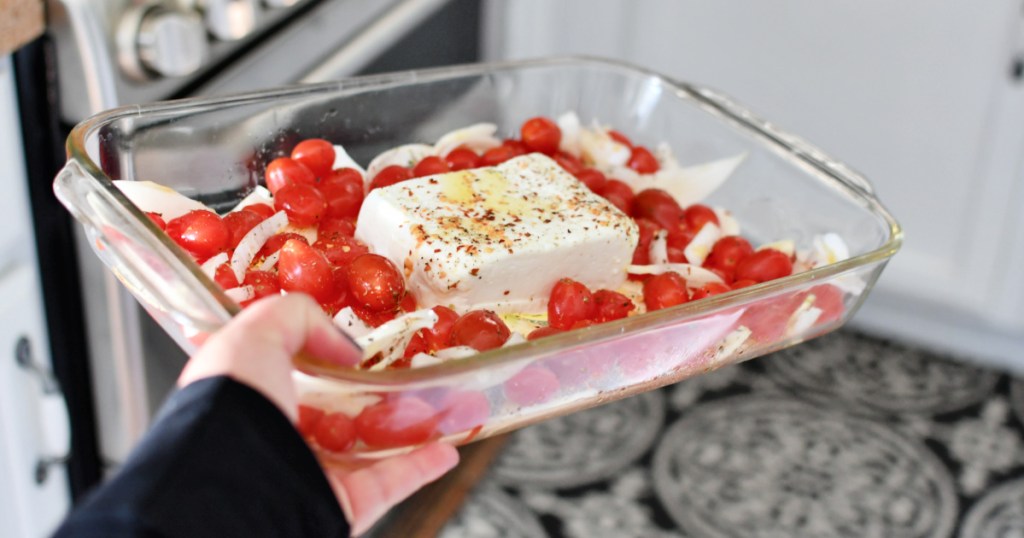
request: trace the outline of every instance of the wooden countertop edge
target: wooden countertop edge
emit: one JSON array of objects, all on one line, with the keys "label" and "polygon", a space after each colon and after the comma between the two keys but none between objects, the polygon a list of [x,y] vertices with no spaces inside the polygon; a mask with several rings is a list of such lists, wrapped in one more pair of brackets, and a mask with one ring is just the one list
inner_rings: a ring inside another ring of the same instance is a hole
[{"label": "wooden countertop edge", "polygon": [[6,56],[41,35],[45,28],[44,6],[42,0],[0,0],[0,56]]}]

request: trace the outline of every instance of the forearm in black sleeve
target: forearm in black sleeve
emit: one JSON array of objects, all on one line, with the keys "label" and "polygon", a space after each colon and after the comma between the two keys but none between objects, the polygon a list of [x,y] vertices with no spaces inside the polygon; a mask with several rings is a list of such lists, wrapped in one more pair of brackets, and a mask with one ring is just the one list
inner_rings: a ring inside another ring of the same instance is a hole
[{"label": "forearm in black sleeve", "polygon": [[253,537],[347,536],[350,530],[317,460],[283,413],[254,389],[222,376],[198,381],[176,392],[166,403],[154,425],[117,474],[76,508],[57,532],[58,537],[82,536]]}]

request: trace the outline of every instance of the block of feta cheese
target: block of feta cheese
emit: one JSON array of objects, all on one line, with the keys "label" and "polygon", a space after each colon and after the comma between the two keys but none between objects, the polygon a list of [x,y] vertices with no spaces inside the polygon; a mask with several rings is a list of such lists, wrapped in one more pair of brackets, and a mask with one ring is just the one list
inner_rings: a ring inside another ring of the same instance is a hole
[{"label": "block of feta cheese", "polygon": [[507,161],[501,165],[418,178],[371,191],[362,205],[355,235],[373,251],[386,257],[404,270],[408,286],[422,305],[448,305],[460,312],[473,308],[485,308],[501,312],[542,312],[554,283],[565,276],[583,283],[591,289],[616,289],[626,280],[626,270],[638,241],[638,230],[633,220],[593,192],[549,158],[540,154],[531,154]]}]

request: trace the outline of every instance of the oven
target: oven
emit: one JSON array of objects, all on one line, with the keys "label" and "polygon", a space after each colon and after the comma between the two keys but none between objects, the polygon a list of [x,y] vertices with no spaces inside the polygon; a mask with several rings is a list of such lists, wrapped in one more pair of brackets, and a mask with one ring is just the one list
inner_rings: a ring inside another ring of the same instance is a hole
[{"label": "oven", "polygon": [[54,461],[66,465],[73,499],[80,495],[123,460],[174,383],[186,357],[92,254],[80,230],[52,196],[51,182],[64,161],[63,141],[72,126],[94,113],[117,106],[186,97],[218,95],[268,87],[329,80],[357,74],[476,61],[479,57],[480,1],[471,0],[52,0],[47,3],[47,34],[14,53],[19,110],[22,123],[33,224],[35,230],[53,371],[63,391],[70,415],[71,443],[70,457]]}]

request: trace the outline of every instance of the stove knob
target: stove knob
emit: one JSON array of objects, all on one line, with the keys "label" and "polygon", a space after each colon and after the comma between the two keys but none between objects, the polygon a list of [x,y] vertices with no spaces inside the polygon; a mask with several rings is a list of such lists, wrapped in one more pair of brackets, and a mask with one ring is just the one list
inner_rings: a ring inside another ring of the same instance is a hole
[{"label": "stove knob", "polygon": [[122,22],[119,43],[121,65],[128,73],[141,80],[164,77],[184,77],[197,72],[203,65],[210,53],[205,29],[200,18],[194,14],[176,11],[162,7],[151,7],[127,14]]},{"label": "stove knob", "polygon": [[196,2],[196,6],[203,14],[208,31],[217,39],[223,41],[231,41],[240,39],[250,34],[256,28],[257,0],[201,0]]}]

